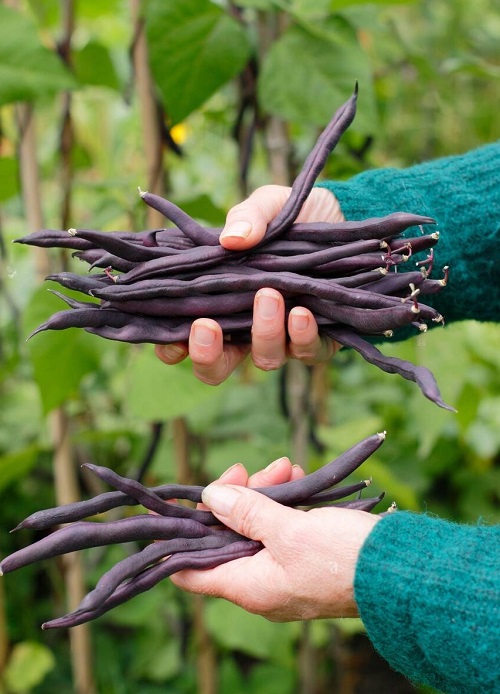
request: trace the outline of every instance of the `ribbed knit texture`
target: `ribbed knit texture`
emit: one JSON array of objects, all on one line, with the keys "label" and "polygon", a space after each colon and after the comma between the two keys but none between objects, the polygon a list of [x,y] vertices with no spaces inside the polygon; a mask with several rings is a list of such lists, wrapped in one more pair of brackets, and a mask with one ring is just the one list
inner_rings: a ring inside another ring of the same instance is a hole
[{"label": "ribbed knit texture", "polygon": [[[436,259],[432,277],[441,278],[441,267],[450,265],[449,285],[437,295],[423,297],[424,302],[435,307],[448,322],[465,319],[475,319],[483,321],[500,321],[500,141],[471,151],[466,154],[438,159],[401,170],[392,168],[366,171],[345,182],[328,181],[317,184],[334,191],[346,220],[357,220],[402,211],[429,216],[436,220],[437,225],[425,225],[425,231],[440,231],[440,239],[434,250]],[[411,258],[401,269],[406,270],[416,269]],[[420,230],[413,228],[405,232],[405,236],[419,235]]]},{"label": "ribbed knit texture", "polygon": [[394,669],[401,672],[414,682],[429,685],[447,694],[499,694],[500,688],[500,526],[458,525],[428,516],[400,511],[385,517],[377,523],[363,546],[357,565],[355,580],[355,595],[362,620],[375,647]]}]

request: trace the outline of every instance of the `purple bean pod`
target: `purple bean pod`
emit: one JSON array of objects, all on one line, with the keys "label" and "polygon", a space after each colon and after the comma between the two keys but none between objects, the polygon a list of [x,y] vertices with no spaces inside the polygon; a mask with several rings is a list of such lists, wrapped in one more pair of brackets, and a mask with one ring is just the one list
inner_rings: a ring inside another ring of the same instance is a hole
[{"label": "purple bean pod", "polygon": [[219,246],[218,237],[208,231],[173,203],[157,195],[141,191],[140,195],[146,204],[162,214],[176,225],[195,245],[202,246]]},{"label": "purple bean pod", "polygon": [[361,354],[365,360],[377,366],[382,370],[391,374],[398,374],[409,380],[414,381],[420,388],[424,396],[443,408],[453,412],[457,411],[443,401],[433,374],[425,367],[415,365],[408,361],[393,357],[388,357],[382,354],[376,347],[348,328],[340,326],[334,326],[323,329],[324,333],[341,344],[352,348]]},{"label": "purple bean pod", "polygon": [[146,546],[142,551],[133,554],[118,562],[114,566],[101,576],[94,589],[85,596],[77,609],[78,612],[95,609],[109,597],[123,581],[137,575],[149,566],[174,554],[185,552],[219,548],[243,539],[241,535],[229,530],[220,530],[219,532],[199,538],[177,538],[156,542]]},{"label": "purple bean pod", "polygon": [[376,217],[358,221],[348,221],[333,223],[295,223],[283,233],[282,238],[294,241],[309,240],[312,234],[317,241],[350,243],[354,241],[373,238],[384,239],[395,237],[410,227],[436,223],[433,218],[404,212],[396,212],[382,217]]},{"label": "purple bean pod", "polygon": [[200,570],[206,570],[240,558],[252,556],[262,549],[261,543],[249,540],[239,541],[215,550],[205,550],[182,553],[172,556],[167,560],[147,569],[139,575],[119,586],[110,597],[105,600],[104,604],[94,610],[75,612],[60,618],[52,620],[43,624],[42,629],[73,627],[99,617],[115,607],[150,589],[172,574],[188,568]]},{"label": "purple bean pod", "polygon": [[173,538],[179,536],[195,538],[204,536],[215,532],[212,528],[191,518],[181,518],[165,517],[148,514],[142,514],[137,516],[103,523],[82,521],[61,528],[34,543],[11,554],[0,562],[0,575],[13,571],[37,561],[88,548],[133,541],[147,541]]}]

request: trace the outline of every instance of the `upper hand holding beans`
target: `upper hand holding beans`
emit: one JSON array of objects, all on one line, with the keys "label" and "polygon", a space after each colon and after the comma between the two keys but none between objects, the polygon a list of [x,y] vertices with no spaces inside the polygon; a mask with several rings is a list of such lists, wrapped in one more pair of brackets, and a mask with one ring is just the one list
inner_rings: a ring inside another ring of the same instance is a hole
[{"label": "upper hand holding beans", "polygon": [[[194,320],[188,344],[182,343],[155,346],[156,355],[165,363],[171,365],[180,362],[189,355],[192,361],[194,373],[200,380],[211,385],[217,385],[224,381],[250,352],[254,364],[260,369],[267,370],[278,369],[290,357],[309,364],[330,359],[338,348],[337,344],[328,338],[319,336],[316,320],[308,309],[297,306],[290,311],[287,328],[289,338],[285,326],[285,307],[283,298],[279,292],[270,288],[264,288],[257,292],[254,304],[251,346],[224,344],[221,327],[212,319],[202,318]],[[290,188],[270,185],[259,188],[246,200],[232,208],[228,213],[225,227],[220,236],[220,243],[229,250],[239,251],[248,249],[259,243],[264,236],[268,225],[277,215],[290,195]],[[325,189],[315,188],[308,197],[297,219],[298,222],[338,222],[344,219],[337,200],[331,192]]]}]

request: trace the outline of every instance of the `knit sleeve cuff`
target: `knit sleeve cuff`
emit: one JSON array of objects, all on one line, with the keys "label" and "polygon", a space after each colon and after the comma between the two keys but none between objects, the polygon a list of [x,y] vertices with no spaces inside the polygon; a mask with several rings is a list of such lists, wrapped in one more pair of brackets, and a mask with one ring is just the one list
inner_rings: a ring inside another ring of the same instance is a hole
[{"label": "knit sleeve cuff", "polygon": [[498,603],[500,592],[500,527],[457,525],[425,515],[403,512],[397,512],[383,518],[373,529],[361,551],[355,575],[355,598],[368,634],[375,647],[394,669],[403,673],[412,681],[429,685],[446,692],[493,692],[500,679],[498,655],[500,651],[500,621],[498,617]]}]

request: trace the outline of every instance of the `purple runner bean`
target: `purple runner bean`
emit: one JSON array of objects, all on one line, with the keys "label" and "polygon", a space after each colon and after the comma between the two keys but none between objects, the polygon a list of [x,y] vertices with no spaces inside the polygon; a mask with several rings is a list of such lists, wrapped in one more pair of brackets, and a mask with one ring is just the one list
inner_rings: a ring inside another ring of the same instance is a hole
[{"label": "purple runner bean", "polygon": [[188,568],[203,570],[209,569],[239,558],[252,556],[262,549],[261,543],[249,540],[239,541],[215,550],[203,550],[183,553],[174,555],[167,560],[147,569],[139,575],[121,585],[102,605],[94,610],[75,612],[60,618],[52,620],[43,624],[42,629],[73,627],[94,619],[104,614],[111,609],[150,589],[172,574]]},{"label": "purple runner bean", "polygon": [[410,227],[436,223],[433,218],[404,212],[395,212],[383,217],[376,217],[358,221],[348,221],[333,223],[296,223],[284,232],[282,238],[292,240],[309,240],[313,236],[315,240],[320,241],[349,243],[354,241],[373,238],[384,239],[396,236]]},{"label": "purple runner bean", "polygon": [[192,240],[194,244],[201,246],[219,246],[218,237],[199,224],[187,214],[173,203],[157,195],[147,192],[140,191],[140,195],[146,204],[162,214],[171,221],[180,229]]},{"label": "purple runner bean", "polygon": [[191,518],[176,518],[145,514],[134,517],[107,522],[94,522],[82,521],[64,527],[30,545],[11,554],[0,562],[0,574],[4,574],[28,565],[37,561],[88,548],[133,541],[147,541],[163,539],[171,539],[177,536],[196,538],[213,533],[213,529]]},{"label": "purple runner bean", "polygon": [[230,530],[220,530],[219,532],[200,538],[178,538],[156,542],[147,546],[141,551],[133,554],[118,562],[114,566],[101,576],[94,589],[85,596],[76,611],[93,610],[108,598],[123,581],[138,574],[150,565],[173,554],[195,550],[214,549],[222,547],[236,541],[242,541],[242,536]]},{"label": "purple runner bean", "polygon": [[327,335],[344,346],[350,347],[361,354],[365,360],[377,366],[382,370],[391,374],[398,374],[409,380],[414,381],[420,388],[423,394],[429,399],[441,407],[450,411],[457,411],[443,401],[433,374],[425,367],[415,365],[408,361],[394,357],[388,357],[382,354],[376,347],[348,328],[340,326],[333,326],[323,329]]},{"label": "purple runner bean", "polygon": [[356,84],[355,91],[349,99],[336,111],[331,120],[319,137],[311,152],[306,159],[300,172],[293,183],[290,195],[280,212],[269,224],[264,238],[261,245],[281,235],[296,219],[328,157],[335,147],[342,135],[352,122],[355,116],[358,89]]}]

